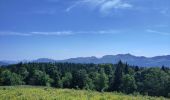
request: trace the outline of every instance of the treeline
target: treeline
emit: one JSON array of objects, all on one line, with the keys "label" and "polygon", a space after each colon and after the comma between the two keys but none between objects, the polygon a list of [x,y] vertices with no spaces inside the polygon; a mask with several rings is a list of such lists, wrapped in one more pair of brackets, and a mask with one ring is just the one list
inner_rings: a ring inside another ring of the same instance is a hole
[{"label": "treeline", "polygon": [[131,66],[127,64],[125,64],[120,61],[116,64],[85,64],[63,63],[22,63],[0,67],[0,85],[4,86],[17,85],[27,85],[46,86],[50,86],[60,88],[66,88],[85,89],[101,91],[110,91],[108,92],[114,91],[121,92],[129,94],[130,93],[139,93],[144,95],[157,96],[161,96],[170,97],[170,69],[166,67],[162,66],[162,68],[146,68],[135,66]]}]

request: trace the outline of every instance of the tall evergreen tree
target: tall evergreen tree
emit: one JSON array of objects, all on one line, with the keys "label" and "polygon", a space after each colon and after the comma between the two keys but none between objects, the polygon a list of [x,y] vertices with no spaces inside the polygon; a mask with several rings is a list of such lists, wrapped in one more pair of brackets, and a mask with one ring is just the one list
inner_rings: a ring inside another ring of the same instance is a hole
[{"label": "tall evergreen tree", "polygon": [[116,67],[116,69],[114,75],[114,81],[111,87],[111,90],[118,91],[120,91],[122,82],[123,72],[123,65],[122,61],[119,61]]},{"label": "tall evergreen tree", "polygon": [[166,71],[166,69],[164,65],[161,67],[161,70]]},{"label": "tall evergreen tree", "polygon": [[135,70],[136,72],[139,71],[139,66],[135,66]]},{"label": "tall evergreen tree", "polygon": [[129,74],[129,67],[127,63],[125,64],[125,68],[124,72],[125,74]]}]

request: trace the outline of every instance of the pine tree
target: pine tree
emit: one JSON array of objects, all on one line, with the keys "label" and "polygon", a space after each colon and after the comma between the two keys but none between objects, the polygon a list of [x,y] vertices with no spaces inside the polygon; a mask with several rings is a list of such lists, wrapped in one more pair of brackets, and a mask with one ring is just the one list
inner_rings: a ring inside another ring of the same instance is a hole
[{"label": "pine tree", "polygon": [[135,66],[135,72],[139,71],[139,67],[137,66]]},{"label": "pine tree", "polygon": [[126,63],[124,72],[125,74],[129,74],[129,67],[127,63]]},{"label": "pine tree", "polygon": [[119,61],[116,67],[115,73],[114,76],[114,81],[112,86],[112,90],[116,91],[120,91],[121,86],[122,82],[123,74],[123,65],[122,61]]},{"label": "pine tree", "polygon": [[166,69],[164,65],[161,67],[161,70],[165,71],[165,69]]}]

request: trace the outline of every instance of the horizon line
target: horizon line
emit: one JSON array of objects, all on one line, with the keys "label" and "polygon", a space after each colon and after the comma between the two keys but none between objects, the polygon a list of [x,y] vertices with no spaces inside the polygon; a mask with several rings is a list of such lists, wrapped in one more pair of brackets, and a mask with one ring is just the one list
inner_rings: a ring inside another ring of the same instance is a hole
[{"label": "horizon line", "polygon": [[130,55],[138,57],[142,57],[151,58],[161,56],[170,56],[170,54],[161,54],[153,56],[138,55],[137,55],[130,53],[119,53],[117,54],[108,54],[100,56],[81,56],[71,57],[60,59],[58,59],[51,57],[52,58],[48,57],[41,57],[30,59],[24,59],[16,60],[4,59],[0,59],[0,61],[12,61],[16,62],[23,61],[33,61],[39,59],[48,59],[61,61],[59,60],[65,60],[75,58],[81,58],[94,57],[99,59],[105,56],[110,56],[123,55]]}]

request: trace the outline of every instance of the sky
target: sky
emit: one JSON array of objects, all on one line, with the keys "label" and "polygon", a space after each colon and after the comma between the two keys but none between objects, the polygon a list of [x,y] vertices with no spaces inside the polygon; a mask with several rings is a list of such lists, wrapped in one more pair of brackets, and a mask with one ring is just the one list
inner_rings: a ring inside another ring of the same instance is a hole
[{"label": "sky", "polygon": [[139,56],[146,56],[148,57],[160,55],[170,55],[170,0],[0,0],[0,60],[28,60],[40,58],[64,59],[76,57],[85,57],[92,56],[101,57],[104,55],[110,55],[131,53],[131,54]]}]

